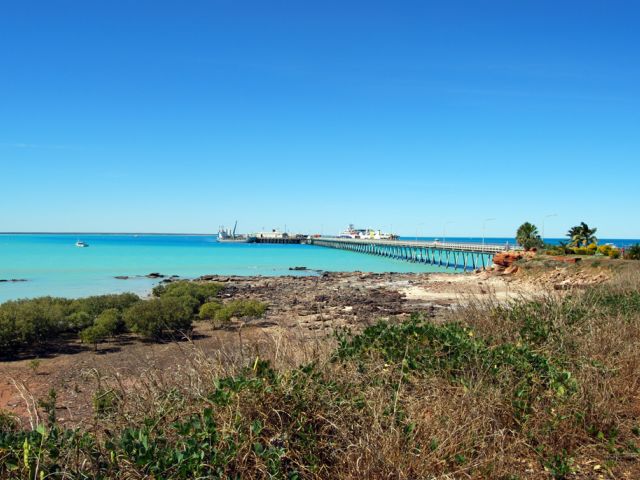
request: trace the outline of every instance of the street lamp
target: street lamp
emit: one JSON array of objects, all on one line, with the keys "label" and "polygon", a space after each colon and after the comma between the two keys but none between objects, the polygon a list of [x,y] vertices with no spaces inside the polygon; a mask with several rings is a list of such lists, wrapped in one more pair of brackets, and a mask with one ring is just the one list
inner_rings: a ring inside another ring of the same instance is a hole
[{"label": "street lamp", "polygon": [[547,218],[556,217],[559,215],[555,213],[553,214],[546,215],[543,219],[542,230],[542,240],[544,244],[545,234],[545,223]]},{"label": "street lamp", "polygon": [[483,220],[482,233],[482,246],[484,250],[485,242],[485,230],[486,224],[487,222],[496,220],[496,218],[488,218]]},{"label": "street lamp", "polygon": [[446,244],[446,229],[447,225],[449,225],[454,223],[456,222],[451,221],[450,222],[446,222],[443,226],[443,244]]}]

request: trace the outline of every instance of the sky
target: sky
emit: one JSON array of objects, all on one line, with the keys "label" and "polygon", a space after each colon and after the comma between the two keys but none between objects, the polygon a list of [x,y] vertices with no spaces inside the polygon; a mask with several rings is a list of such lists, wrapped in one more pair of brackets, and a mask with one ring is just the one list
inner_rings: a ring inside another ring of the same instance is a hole
[{"label": "sky", "polygon": [[563,236],[569,227],[585,220],[604,238],[640,238],[640,3],[636,1],[479,0],[415,1],[148,0],[122,1],[0,1],[0,231],[175,232],[209,233],[238,220],[240,232],[276,228],[305,233],[337,233],[349,223],[409,235],[479,236],[484,228],[486,236],[512,236],[521,222],[545,223],[546,236]]}]

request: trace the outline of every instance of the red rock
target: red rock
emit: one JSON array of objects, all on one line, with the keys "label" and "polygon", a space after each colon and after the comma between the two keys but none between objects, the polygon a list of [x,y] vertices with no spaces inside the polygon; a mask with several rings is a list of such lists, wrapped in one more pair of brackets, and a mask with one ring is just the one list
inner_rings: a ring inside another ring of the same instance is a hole
[{"label": "red rock", "polygon": [[576,257],[553,256],[552,259],[556,261],[567,263],[574,264],[580,261],[581,261],[581,259]]},{"label": "red rock", "polygon": [[501,252],[494,255],[493,260],[493,264],[503,267],[509,267],[517,261],[523,258],[523,254],[519,252],[511,251],[504,251],[506,252]]}]

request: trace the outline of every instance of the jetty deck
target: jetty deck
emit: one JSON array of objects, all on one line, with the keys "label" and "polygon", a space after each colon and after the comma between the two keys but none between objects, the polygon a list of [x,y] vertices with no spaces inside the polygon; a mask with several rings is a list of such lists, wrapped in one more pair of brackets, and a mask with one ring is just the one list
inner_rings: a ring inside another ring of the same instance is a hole
[{"label": "jetty deck", "polygon": [[428,264],[448,268],[467,270],[485,269],[493,264],[493,255],[508,250],[518,249],[513,246],[481,243],[470,243],[426,241],[387,240],[329,237],[313,237],[307,239],[306,243],[313,245],[381,256],[416,263]]}]

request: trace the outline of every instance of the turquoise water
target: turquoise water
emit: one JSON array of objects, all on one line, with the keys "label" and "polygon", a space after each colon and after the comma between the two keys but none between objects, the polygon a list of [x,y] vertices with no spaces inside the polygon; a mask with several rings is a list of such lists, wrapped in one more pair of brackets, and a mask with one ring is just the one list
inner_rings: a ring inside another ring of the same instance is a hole
[{"label": "turquoise water", "polygon": [[[412,272],[453,271],[434,266],[416,264],[364,254],[313,246],[297,245],[219,244],[214,237],[181,235],[129,235],[5,234],[0,236],[0,279],[26,279],[26,282],[0,282],[0,302],[12,299],[47,295],[73,297],[130,291],[140,294],[146,294],[158,281],[145,278],[118,280],[113,277],[144,275],[155,272],[189,278],[207,274],[276,276],[293,274],[306,275],[311,273],[289,271],[290,267],[300,266],[325,271]],[[89,248],[77,248],[74,244],[79,239],[91,244]]]}]

